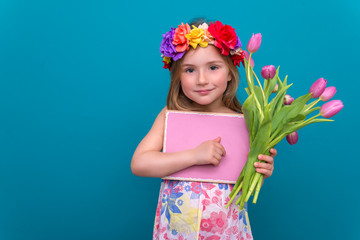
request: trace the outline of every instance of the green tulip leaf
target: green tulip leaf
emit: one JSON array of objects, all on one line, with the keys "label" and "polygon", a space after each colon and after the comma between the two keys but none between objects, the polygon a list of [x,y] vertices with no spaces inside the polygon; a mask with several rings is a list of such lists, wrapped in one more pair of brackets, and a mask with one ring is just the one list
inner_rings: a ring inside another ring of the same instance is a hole
[{"label": "green tulip leaf", "polygon": [[293,130],[294,128],[294,124],[288,123],[284,125],[278,133],[277,134],[275,130],[275,134],[272,134],[271,137],[271,141],[272,141],[280,136],[284,136],[282,138],[291,133],[295,130]]},{"label": "green tulip leaf", "polygon": [[278,84],[278,90],[280,91],[284,86],[281,80],[278,75],[276,75]]},{"label": "green tulip leaf", "polygon": [[285,87],[287,84],[287,79],[288,75],[286,75],[284,79],[283,84]]},{"label": "green tulip leaf", "polygon": [[291,84],[287,86],[282,88],[282,89],[278,91],[276,97],[274,97],[270,103],[271,107],[271,116],[274,116],[281,108],[284,104],[284,98],[286,94],[287,89],[293,84]]},{"label": "green tulip leaf", "polygon": [[336,121],[332,119],[320,118],[319,119],[315,119],[311,120],[309,124],[313,123],[324,122],[331,122]]},{"label": "green tulip leaf", "polygon": [[303,114],[307,116],[308,115],[315,111],[320,109],[322,107],[316,107],[314,108],[313,108],[305,112],[305,114],[303,111]]},{"label": "green tulip leaf", "polygon": [[291,129],[292,133],[294,131],[296,131],[308,125],[313,123],[324,122],[331,122],[335,120],[323,118],[316,118],[314,119],[313,119],[306,121],[302,123],[297,124]]},{"label": "green tulip leaf", "polygon": [[246,100],[243,105],[242,108],[244,115],[246,124],[249,131],[250,145],[253,140],[258,127],[258,122],[260,117],[258,112],[257,109],[255,101],[255,96],[253,92]]},{"label": "green tulip leaf", "polygon": [[250,130],[250,129],[252,122],[250,120],[250,112],[251,112],[250,108],[250,104],[252,104],[253,100],[254,94],[251,94],[246,100],[243,104],[242,106],[242,110],[244,115],[245,121],[248,129]]},{"label": "green tulip leaf", "polygon": [[260,105],[261,109],[265,108],[264,107],[264,100],[262,92],[259,86],[255,86],[254,91],[257,99]]},{"label": "green tulip leaf", "polygon": [[291,119],[289,119],[289,122],[297,122],[305,120],[306,116],[306,115],[299,113],[297,116]]},{"label": "green tulip leaf", "polygon": [[271,148],[281,141],[281,140],[289,134],[293,132],[297,131],[302,128],[312,123],[323,122],[331,122],[335,120],[328,119],[324,119],[322,118],[318,119],[314,118],[316,119],[307,120],[301,123],[295,124],[296,125],[288,123],[282,129],[281,134],[278,134],[278,136],[275,136],[271,135],[271,139],[272,139],[268,147],[269,148]]},{"label": "green tulip leaf", "polygon": [[311,94],[309,93],[300,97],[293,101],[291,105],[287,105],[281,108],[281,110],[274,115],[273,119],[272,128],[273,130],[271,134],[273,135],[274,131],[289,122],[289,120],[295,118],[301,111],[306,103],[309,99],[309,96],[311,99]]}]

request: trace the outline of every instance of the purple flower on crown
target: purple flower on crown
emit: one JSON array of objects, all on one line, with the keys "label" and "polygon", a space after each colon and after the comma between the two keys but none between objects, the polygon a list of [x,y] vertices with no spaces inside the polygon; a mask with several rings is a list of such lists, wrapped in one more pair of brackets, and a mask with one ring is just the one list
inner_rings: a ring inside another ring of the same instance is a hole
[{"label": "purple flower on crown", "polygon": [[171,26],[171,30],[162,35],[163,37],[163,39],[161,43],[160,51],[163,55],[164,56],[172,58],[175,62],[176,61],[182,57],[185,53],[185,51],[183,52],[178,53],[175,48],[174,44],[171,42],[173,42],[173,38],[175,33],[175,29],[172,27]]},{"label": "purple flower on crown", "polygon": [[240,40],[238,36],[237,37],[237,42],[234,48],[234,50],[235,50],[241,47],[242,45]]}]

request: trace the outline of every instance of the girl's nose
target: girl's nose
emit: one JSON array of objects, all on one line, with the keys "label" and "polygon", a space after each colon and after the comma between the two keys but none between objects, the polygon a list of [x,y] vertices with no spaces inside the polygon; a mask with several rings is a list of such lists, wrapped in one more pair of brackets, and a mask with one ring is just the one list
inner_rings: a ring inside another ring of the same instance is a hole
[{"label": "girl's nose", "polygon": [[208,81],[206,75],[201,71],[200,71],[197,81],[197,82],[199,85],[203,85],[208,84]]}]

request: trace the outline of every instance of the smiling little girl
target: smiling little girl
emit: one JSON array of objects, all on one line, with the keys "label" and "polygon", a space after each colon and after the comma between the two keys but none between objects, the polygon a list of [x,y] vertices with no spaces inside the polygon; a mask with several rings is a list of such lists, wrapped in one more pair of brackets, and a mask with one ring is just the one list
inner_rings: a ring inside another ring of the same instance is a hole
[{"label": "smiling little girl", "polygon": [[[211,164],[215,166],[221,164],[221,160],[227,151],[221,143],[221,136],[203,142],[195,148],[177,152],[162,152],[163,146],[165,115],[167,110],[176,110],[236,114],[241,114],[241,105],[237,99],[236,94],[239,83],[239,73],[237,68],[244,57],[244,52],[241,48],[241,43],[233,28],[218,21],[211,23],[197,20],[189,24],[182,24],[163,35],[163,39],[160,50],[163,55],[164,67],[170,70],[171,80],[167,103],[157,117],[150,131],[139,144],[134,153],[131,164],[132,172],[136,175],[146,177],[164,177],[191,166]],[[226,184],[162,179],[152,239],[252,239],[246,204],[242,211],[233,202],[228,209],[224,207],[229,200],[229,195],[234,185]],[[259,155],[259,159],[266,163],[259,163],[256,170],[264,175],[264,179],[271,176],[273,172],[274,157],[278,154],[275,149],[271,149],[271,156]]]}]

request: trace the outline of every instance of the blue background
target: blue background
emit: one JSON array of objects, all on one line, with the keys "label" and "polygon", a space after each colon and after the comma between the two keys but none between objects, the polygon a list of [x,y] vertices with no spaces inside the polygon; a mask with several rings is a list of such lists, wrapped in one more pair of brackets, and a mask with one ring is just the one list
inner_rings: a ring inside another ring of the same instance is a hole
[{"label": "blue background", "polygon": [[[346,107],[333,118],[335,122],[314,124],[300,130],[298,144],[291,146],[284,140],[276,146],[275,169],[272,177],[265,180],[257,205],[249,204],[250,222],[255,239],[360,239],[360,216],[358,178],[360,166],[358,153],[359,141],[359,117],[358,98],[359,82],[360,2],[355,0],[333,1],[189,1],[131,1],[124,3],[117,1],[41,1],[1,0],[0,5],[0,240],[127,239],[151,239],[160,180],[133,176],[130,169],[131,158],[138,144],[150,129],[157,115],[165,105],[169,84],[169,71],[163,69],[159,49],[161,35],[182,22],[189,22],[193,17],[204,16],[233,26],[245,47],[253,32],[263,34],[262,44],[255,56],[255,71],[259,74],[262,66],[271,64],[280,67],[281,80],[288,74],[288,82],[294,83],[288,92],[294,98],[307,93],[312,83],[322,76],[328,80],[328,86],[336,86],[338,91],[333,99],[341,99]],[[242,104],[246,98],[244,70],[240,67],[241,81],[238,96]]]}]

